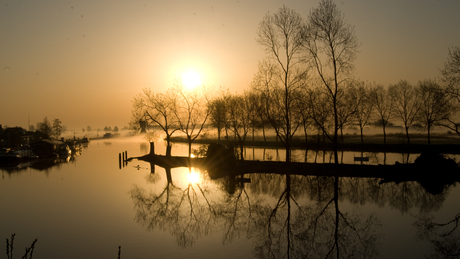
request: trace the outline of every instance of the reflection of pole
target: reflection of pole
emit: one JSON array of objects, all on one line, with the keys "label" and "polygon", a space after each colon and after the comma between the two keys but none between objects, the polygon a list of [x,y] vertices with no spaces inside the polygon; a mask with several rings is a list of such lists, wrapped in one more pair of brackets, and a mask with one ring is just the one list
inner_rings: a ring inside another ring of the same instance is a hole
[{"label": "reflection of pole", "polygon": [[339,209],[339,202],[338,198],[339,192],[338,194],[339,177],[336,176],[335,178],[334,187],[334,193],[335,213],[335,230],[334,234],[335,242],[334,242],[336,249],[336,253],[338,259],[339,257],[339,244],[338,240],[339,224],[339,218],[340,214]]},{"label": "reflection of pole", "polygon": [[153,155],[154,155],[154,142],[150,142],[150,153],[148,154]]}]

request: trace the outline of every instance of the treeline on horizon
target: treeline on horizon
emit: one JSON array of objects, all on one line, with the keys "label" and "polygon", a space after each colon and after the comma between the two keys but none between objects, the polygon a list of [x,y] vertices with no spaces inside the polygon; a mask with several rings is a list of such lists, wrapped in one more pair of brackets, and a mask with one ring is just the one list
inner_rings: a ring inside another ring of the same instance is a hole
[{"label": "treeline on horizon", "polygon": [[[205,86],[187,90],[179,79],[175,80],[171,87],[164,92],[155,92],[147,88],[133,99],[132,119],[129,126],[134,129],[144,129],[155,124],[165,133],[168,147],[174,132],[182,132],[188,139],[190,156],[192,142],[200,135],[206,122],[217,129],[219,139],[223,130],[236,136],[242,149],[248,133],[261,129],[264,135],[267,128],[272,128],[285,147],[289,151],[294,135],[304,134],[306,140],[311,132],[322,135],[333,143],[335,163],[338,163],[337,151],[344,128],[352,126],[360,128],[361,142],[364,143],[363,128],[377,121],[383,126],[383,142],[386,143],[386,128],[392,120],[401,123],[406,133],[407,143],[410,143],[409,128],[418,124],[426,129],[428,142],[430,144],[430,132],[434,126],[444,126],[460,135],[457,122],[460,106],[460,47],[449,48],[447,60],[440,72],[439,78],[421,80],[415,86],[405,80],[386,86],[376,83],[365,82],[355,77],[354,63],[360,46],[353,26],[347,23],[343,14],[331,0],[321,0],[318,6],[312,10],[305,20],[296,11],[283,6],[274,14],[268,13],[259,24],[256,40],[267,54],[267,58],[259,62],[258,70],[249,86],[242,94],[232,93],[227,89],[221,88],[217,91]],[[286,153],[286,161],[290,161],[290,152]]]},{"label": "treeline on horizon", "polygon": [[[46,116],[42,121],[37,123],[36,126],[30,124],[27,131],[34,132],[41,132],[45,137],[50,138],[59,139],[62,133],[69,131],[65,125],[62,125],[61,119],[54,119],[50,122]],[[81,132],[90,132],[94,131],[99,132],[99,131],[110,132],[118,132],[119,130],[118,126],[110,127],[112,126],[106,126],[102,128],[93,129],[90,125],[85,128],[82,128]],[[0,124],[0,128],[4,129],[9,128],[9,126],[5,126],[4,128]],[[122,129],[128,129],[128,126],[126,126]]]}]

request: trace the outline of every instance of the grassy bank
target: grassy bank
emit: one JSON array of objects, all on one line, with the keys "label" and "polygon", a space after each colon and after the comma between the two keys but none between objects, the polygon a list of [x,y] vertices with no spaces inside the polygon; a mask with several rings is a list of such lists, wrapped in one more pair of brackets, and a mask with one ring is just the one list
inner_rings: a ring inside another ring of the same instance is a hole
[{"label": "grassy bank", "polygon": [[[452,134],[433,134],[431,137],[431,144],[428,145],[427,136],[422,134],[414,134],[410,135],[410,144],[407,144],[407,139],[405,134],[396,133],[398,134],[388,134],[386,137],[386,144],[384,144],[384,139],[383,135],[368,135],[364,137],[364,142],[362,145],[360,135],[355,134],[344,135],[343,141],[339,145],[339,150],[344,151],[384,152],[413,153],[419,153],[427,151],[432,151],[451,154],[460,154],[460,137]],[[310,136],[306,142],[304,138],[294,138],[291,143],[291,149],[332,150],[333,148],[331,141],[320,137],[319,142],[317,136]],[[244,143],[244,147],[273,148],[285,148],[282,142],[273,137],[264,140],[263,137],[257,136],[253,139],[251,135]],[[231,137],[228,139],[222,138],[219,140],[214,137],[210,137],[206,136],[198,139],[193,142],[195,144],[202,144],[219,143],[225,145],[232,145],[237,148],[240,144],[235,138]],[[171,142],[182,143],[187,143],[186,137],[173,137]]]}]

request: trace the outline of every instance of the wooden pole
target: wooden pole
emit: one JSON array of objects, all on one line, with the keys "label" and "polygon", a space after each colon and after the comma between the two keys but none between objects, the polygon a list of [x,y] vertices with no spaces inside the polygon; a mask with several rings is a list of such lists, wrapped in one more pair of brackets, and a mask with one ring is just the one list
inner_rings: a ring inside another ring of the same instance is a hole
[{"label": "wooden pole", "polygon": [[119,153],[119,169],[121,169],[122,165],[121,166],[122,160],[121,162],[122,157],[121,159],[121,153]]}]

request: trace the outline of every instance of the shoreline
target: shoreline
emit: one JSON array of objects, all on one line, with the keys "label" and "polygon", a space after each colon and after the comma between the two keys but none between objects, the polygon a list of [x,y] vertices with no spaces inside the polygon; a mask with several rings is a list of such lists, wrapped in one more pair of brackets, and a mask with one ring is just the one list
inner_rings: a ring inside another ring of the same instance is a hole
[{"label": "shoreline", "polygon": [[[411,137],[411,144],[401,142],[407,142],[407,139],[401,139],[401,135],[387,135],[387,144],[383,144],[383,136],[378,135],[365,137],[363,145],[361,143],[360,136],[351,135],[353,136],[344,136],[344,143],[338,143],[338,151],[354,151],[371,152],[410,153],[435,152],[449,154],[460,154],[460,138],[455,135],[433,135],[431,139],[432,144],[427,144],[426,136],[415,136]],[[298,138],[292,139],[290,145],[292,150],[325,150],[329,151],[333,150],[332,142],[328,141],[324,142],[318,142],[316,138],[310,137],[311,140],[306,142]],[[266,141],[258,139],[253,141],[251,136],[250,140],[245,140],[243,146],[246,147],[284,149],[284,144],[280,141],[268,140]],[[226,146],[231,145],[235,148],[239,148],[239,141],[232,139],[227,140],[223,139],[219,140],[215,138],[201,138],[193,141],[193,144],[205,144],[218,143]],[[186,137],[171,137],[171,143],[188,143]]]}]

